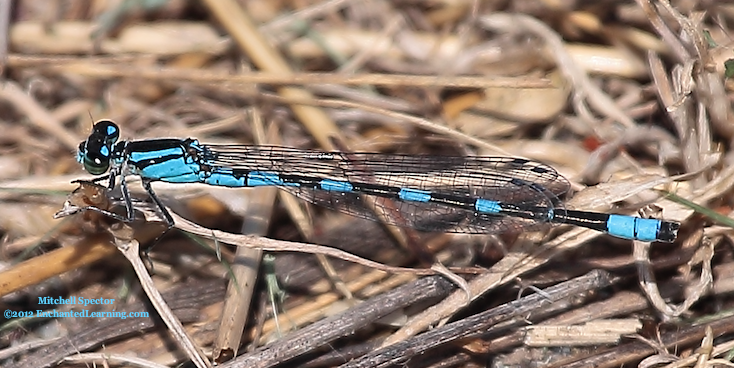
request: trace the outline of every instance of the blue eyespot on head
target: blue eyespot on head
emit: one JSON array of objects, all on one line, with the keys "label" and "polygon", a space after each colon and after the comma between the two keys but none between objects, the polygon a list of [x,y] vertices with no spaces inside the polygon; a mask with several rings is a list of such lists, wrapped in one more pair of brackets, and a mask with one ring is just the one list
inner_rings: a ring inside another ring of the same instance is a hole
[{"label": "blue eyespot on head", "polygon": [[110,144],[114,144],[119,138],[119,127],[115,123],[110,120],[99,120],[94,125],[92,133],[90,134],[90,138],[94,136]]}]

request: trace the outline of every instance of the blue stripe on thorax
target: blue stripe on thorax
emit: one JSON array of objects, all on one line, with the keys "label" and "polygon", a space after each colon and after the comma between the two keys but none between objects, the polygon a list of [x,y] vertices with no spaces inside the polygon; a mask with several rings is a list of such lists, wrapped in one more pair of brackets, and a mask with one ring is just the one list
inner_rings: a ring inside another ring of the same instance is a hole
[{"label": "blue stripe on thorax", "polygon": [[209,174],[203,180],[204,183],[211,185],[231,187],[246,187],[246,177],[239,175],[235,175],[231,172],[221,172],[217,171]]},{"label": "blue stripe on thorax", "polygon": [[132,151],[128,153],[128,162],[131,171],[145,179],[158,180],[177,183],[194,182],[199,181],[198,176],[201,168],[199,164],[195,162],[193,158],[187,155],[183,147],[179,146],[159,150],[141,151]]}]

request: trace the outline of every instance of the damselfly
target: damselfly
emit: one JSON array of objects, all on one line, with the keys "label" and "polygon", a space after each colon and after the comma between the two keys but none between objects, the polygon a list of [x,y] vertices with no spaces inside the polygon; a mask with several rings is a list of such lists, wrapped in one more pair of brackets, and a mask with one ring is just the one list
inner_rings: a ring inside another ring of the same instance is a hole
[{"label": "damselfly", "polygon": [[[119,141],[120,129],[113,121],[101,120],[95,124],[89,138],[80,144],[77,159],[91,175],[101,175],[108,172],[109,184],[112,189],[119,178],[127,212],[126,220],[132,220],[134,213],[125,178],[128,174],[139,176],[145,189],[171,227],[174,221],[151,187],[151,182],[194,183],[231,187],[276,186],[309,202],[356,216],[427,231],[470,233],[500,233],[512,230],[536,228],[543,224],[570,224],[605,232],[618,238],[671,242],[675,240],[680,223],[622,215],[565,209],[559,197],[569,189],[569,182],[550,166],[523,158],[466,156],[440,156],[329,152],[272,146],[217,144],[203,144],[195,139],[156,139],[132,141]],[[374,207],[367,206],[363,200],[365,196],[373,197]],[[375,209],[388,212],[389,216],[376,216]]]}]

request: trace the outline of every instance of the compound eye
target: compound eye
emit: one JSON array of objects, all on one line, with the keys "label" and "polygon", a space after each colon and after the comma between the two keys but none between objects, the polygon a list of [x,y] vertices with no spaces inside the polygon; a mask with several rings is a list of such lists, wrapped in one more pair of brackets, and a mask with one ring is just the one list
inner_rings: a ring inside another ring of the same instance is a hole
[{"label": "compound eye", "polygon": [[105,142],[93,141],[83,142],[80,146],[80,156],[84,166],[84,169],[91,174],[96,175],[104,174],[109,168],[110,164],[110,156],[111,154],[109,146]]},{"label": "compound eye", "polygon": [[115,123],[110,120],[101,120],[96,122],[90,135],[85,142],[80,143],[77,156],[77,160],[83,163],[84,169],[91,174],[96,175],[104,174],[109,169],[112,152],[112,148],[119,137],[119,128]]},{"label": "compound eye", "polygon": [[84,159],[84,169],[89,173],[93,175],[100,175],[105,173],[109,168],[109,159],[101,160],[97,157],[93,157],[86,155]]}]

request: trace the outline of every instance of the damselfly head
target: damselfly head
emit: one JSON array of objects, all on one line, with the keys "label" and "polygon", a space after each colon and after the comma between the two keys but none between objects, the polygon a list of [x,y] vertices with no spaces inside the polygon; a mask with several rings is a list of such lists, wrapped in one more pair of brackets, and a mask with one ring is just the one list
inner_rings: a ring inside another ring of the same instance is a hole
[{"label": "damselfly head", "polygon": [[90,135],[86,140],[80,143],[77,155],[77,161],[83,164],[85,170],[91,174],[96,175],[104,174],[109,169],[111,156],[113,147],[119,137],[119,127],[113,122],[109,120],[101,120],[96,122]]}]

